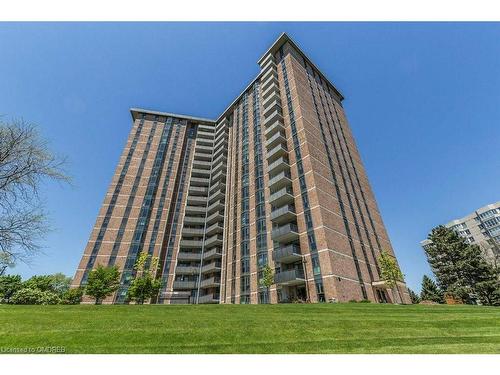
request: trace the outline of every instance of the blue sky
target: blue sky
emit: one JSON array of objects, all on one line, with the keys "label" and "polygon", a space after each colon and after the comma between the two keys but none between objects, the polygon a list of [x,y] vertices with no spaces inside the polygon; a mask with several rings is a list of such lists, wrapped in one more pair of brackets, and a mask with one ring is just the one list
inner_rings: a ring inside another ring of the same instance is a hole
[{"label": "blue sky", "polygon": [[345,95],[344,105],[394,247],[410,287],[419,291],[422,275],[430,272],[419,243],[433,226],[467,214],[476,208],[500,200],[500,24],[474,23],[113,23],[45,23],[31,24],[1,23],[0,28],[0,114],[6,119],[21,118],[38,124],[56,152],[68,156],[70,172],[74,179],[73,187],[50,184],[43,187],[53,229],[44,244],[44,254],[34,258],[31,266],[20,265],[12,271],[28,277],[34,274],[61,272],[73,276],[131,126],[129,107],[138,107],[211,118],[215,118],[258,73],[257,60],[282,31],[287,32]]}]

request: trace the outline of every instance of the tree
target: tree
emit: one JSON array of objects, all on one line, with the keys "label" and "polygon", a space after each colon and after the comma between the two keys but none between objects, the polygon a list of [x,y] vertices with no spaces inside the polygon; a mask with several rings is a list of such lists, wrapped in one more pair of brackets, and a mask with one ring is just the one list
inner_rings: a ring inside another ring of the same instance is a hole
[{"label": "tree", "polygon": [[85,290],[81,287],[76,287],[78,288],[72,288],[64,292],[62,296],[62,301],[60,301],[64,304],[68,304],[72,305],[80,303],[83,296]]},{"label": "tree", "polygon": [[498,277],[483,256],[483,252],[479,246],[470,244],[462,237],[453,230],[442,226],[438,226],[432,230],[428,237],[430,243],[425,249],[428,260],[435,275],[439,286],[441,290],[469,304],[473,300],[475,295],[483,294],[483,298],[486,298],[485,303],[489,303],[488,300],[494,296],[494,287],[495,281],[498,281]]},{"label": "tree", "polygon": [[89,273],[85,293],[95,299],[95,304],[101,304],[103,299],[112,294],[119,288],[120,282],[120,273],[116,266],[106,267],[99,265]]},{"label": "tree", "polygon": [[12,256],[9,254],[5,252],[0,251],[0,276],[4,275],[5,272],[7,268],[13,268],[15,265],[15,263]]},{"label": "tree", "polygon": [[421,302],[419,295],[409,288],[408,289],[409,294],[412,304],[417,304]]},{"label": "tree", "polygon": [[443,303],[444,301],[443,294],[437,285],[431,278],[426,275],[423,276],[420,298],[423,301],[427,300],[432,301],[439,303]]},{"label": "tree", "polygon": [[52,275],[50,275],[51,281],[51,285],[50,283],[51,290],[57,294],[62,297],[70,288],[71,282],[72,282],[72,278],[67,276],[62,273],[56,273]]},{"label": "tree", "polygon": [[266,264],[264,268],[262,270],[262,277],[259,281],[259,282],[261,286],[266,288],[267,295],[270,302],[270,288],[274,283],[274,273],[271,267],[267,264]]},{"label": "tree", "polygon": [[7,275],[5,276],[0,276],[0,302],[10,303],[11,298],[17,291],[21,289],[22,284],[20,275]]},{"label": "tree", "polygon": [[51,305],[60,303],[60,298],[54,293],[50,291],[43,291],[39,289],[29,288],[22,288],[17,291],[12,297],[10,302],[14,304],[33,305]]},{"label": "tree", "polygon": [[[39,242],[49,230],[40,192],[40,188],[45,181],[64,181],[69,182],[69,178],[62,169],[65,160],[53,154],[48,147],[48,142],[41,137],[34,125],[15,120],[8,123],[0,121],[0,259],[7,260],[7,265],[11,265],[19,261],[24,262],[29,262],[30,257],[38,252],[40,248]],[[2,265],[1,272],[5,270]]]},{"label": "tree", "polygon": [[127,295],[128,299],[134,301],[138,304],[143,304],[148,299],[156,297],[161,287],[161,280],[155,278],[156,273],[158,266],[158,258],[149,256],[147,252],[141,252],[138,257],[134,266],[135,276],[128,290]]},{"label": "tree", "polygon": [[484,278],[476,284],[476,291],[477,295],[482,303],[493,306],[500,306],[500,268],[496,264],[488,265],[490,269],[489,274],[488,272],[489,277]]},{"label": "tree", "polygon": [[393,296],[396,290],[402,304],[403,300],[397,284],[398,282],[402,282],[404,277],[394,257],[384,250],[378,258],[378,262],[380,266],[380,274],[381,278],[385,281],[387,286],[393,290]]}]

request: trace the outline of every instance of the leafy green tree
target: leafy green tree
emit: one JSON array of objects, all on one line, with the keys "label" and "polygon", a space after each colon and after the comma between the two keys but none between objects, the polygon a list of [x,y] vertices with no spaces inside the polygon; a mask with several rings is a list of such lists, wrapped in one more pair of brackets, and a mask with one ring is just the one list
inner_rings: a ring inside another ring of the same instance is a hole
[{"label": "leafy green tree", "polygon": [[489,298],[494,296],[494,283],[496,278],[492,268],[484,258],[482,250],[479,246],[470,244],[462,237],[451,229],[442,226],[438,226],[432,230],[428,237],[431,242],[425,249],[428,260],[435,275],[439,286],[442,291],[462,300],[467,303],[473,300],[473,296],[483,293],[483,297],[488,296],[485,301],[487,304]]},{"label": "leafy green tree", "polygon": [[266,264],[264,268],[262,270],[262,278],[258,281],[261,286],[266,288],[268,298],[269,302],[271,297],[270,294],[270,288],[274,283],[274,272],[272,268],[267,264]]},{"label": "leafy green tree", "polygon": [[138,257],[134,266],[135,276],[127,292],[127,298],[132,301],[134,301],[138,304],[142,304],[148,299],[156,297],[161,287],[161,280],[155,278],[156,272],[158,268],[158,258],[149,256],[147,252],[141,252]]},{"label": "leafy green tree", "polygon": [[67,276],[62,273],[56,273],[52,275],[50,275],[51,279],[51,290],[57,294],[61,296],[69,290],[72,280],[72,278]]},{"label": "leafy green tree", "polygon": [[395,295],[396,290],[402,304],[404,302],[400,292],[397,283],[403,281],[404,277],[395,259],[389,252],[384,250],[378,258],[378,262],[380,267],[381,278],[385,281],[387,286],[393,290],[393,295]]},{"label": "leafy green tree", "polygon": [[484,278],[476,284],[475,288],[477,295],[482,303],[487,305],[496,306],[500,306],[500,268],[495,264],[493,265],[487,265],[490,269],[488,276]]},{"label": "leafy green tree", "polygon": [[71,305],[78,304],[81,302],[85,289],[81,287],[76,287],[78,288],[72,288],[65,291],[62,296],[62,300],[61,303]]},{"label": "leafy green tree", "polygon": [[431,278],[424,274],[422,282],[420,298],[424,301],[426,300],[435,302],[440,303],[444,303],[443,293],[438,286]]},{"label": "leafy green tree", "polygon": [[21,289],[22,284],[20,275],[7,275],[5,276],[0,276],[0,302],[10,303],[11,298],[17,291]]},{"label": "leafy green tree", "polygon": [[412,304],[417,304],[421,302],[419,295],[409,288],[408,289],[409,294]]},{"label": "leafy green tree", "polygon": [[49,305],[56,304],[60,303],[60,298],[54,293],[50,291],[43,291],[39,289],[27,288],[22,288],[14,293],[11,298],[10,302],[14,304],[31,305]]},{"label": "leafy green tree", "polygon": [[89,273],[85,293],[95,299],[95,304],[101,304],[103,299],[112,294],[119,288],[120,282],[120,272],[116,266],[106,267],[99,265]]},{"label": "leafy green tree", "polygon": [[53,280],[51,275],[37,275],[33,276],[29,279],[23,282],[23,283],[22,287],[26,289],[31,289],[35,290],[36,289],[42,291],[49,291],[53,292],[52,285]]}]

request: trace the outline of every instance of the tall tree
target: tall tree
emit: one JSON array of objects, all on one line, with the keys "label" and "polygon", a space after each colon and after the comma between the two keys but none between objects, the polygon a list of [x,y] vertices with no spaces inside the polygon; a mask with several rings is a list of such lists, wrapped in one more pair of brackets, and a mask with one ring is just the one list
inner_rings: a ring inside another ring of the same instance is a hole
[{"label": "tall tree", "polygon": [[425,275],[423,277],[420,297],[422,301],[431,301],[439,303],[443,303],[444,301],[443,294],[437,285],[431,278]]},{"label": "tall tree", "polygon": [[403,281],[404,277],[394,257],[384,250],[378,258],[378,262],[380,267],[381,278],[385,281],[387,286],[393,290],[393,295],[397,293],[402,304],[404,302],[397,283]]},{"label": "tall tree", "polygon": [[20,275],[8,275],[4,276],[0,276],[0,302],[9,303],[11,298],[17,291],[21,289],[22,286],[21,277]]},{"label": "tall tree", "polygon": [[[488,284],[491,286],[499,278],[495,276],[492,268],[484,258],[483,253],[480,247],[476,245],[470,244],[462,237],[452,230],[443,226],[438,226],[432,230],[428,237],[431,242],[425,249],[426,255],[440,287],[442,291],[462,300],[467,303],[473,300],[475,295],[479,294],[479,288]],[[491,288],[482,289],[483,291]]]},{"label": "tall tree", "polygon": [[142,304],[148,299],[156,297],[161,287],[161,280],[155,278],[158,267],[158,258],[149,256],[147,252],[141,252],[138,257],[134,266],[135,276],[128,290],[127,295],[128,299],[134,301],[138,304]]},{"label": "tall tree", "polygon": [[48,142],[42,138],[34,125],[15,120],[10,122],[0,121],[0,259],[8,259],[9,264],[20,262],[29,262],[30,257],[38,252],[40,248],[40,241],[49,229],[47,218],[43,205],[43,200],[40,195],[40,188],[44,182],[51,180],[68,182],[69,178],[63,170],[64,158],[58,157],[49,149]]},{"label": "tall tree", "polygon": [[98,264],[97,268],[93,269],[89,274],[85,291],[86,294],[94,298],[96,305],[102,303],[103,299],[112,294],[119,288],[120,282],[120,272],[116,266],[110,267],[105,267]]}]

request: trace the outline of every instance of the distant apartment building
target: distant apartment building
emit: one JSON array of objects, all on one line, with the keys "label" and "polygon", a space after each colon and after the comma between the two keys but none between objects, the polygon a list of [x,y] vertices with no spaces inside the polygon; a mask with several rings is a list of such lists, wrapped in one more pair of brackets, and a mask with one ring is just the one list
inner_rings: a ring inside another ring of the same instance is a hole
[{"label": "distant apartment building", "polygon": [[[395,296],[381,278],[377,257],[383,249],[394,255],[392,247],[342,106],[343,96],[287,35],[283,33],[258,62],[261,70],[257,76],[216,120],[138,109],[131,109],[133,126],[74,279],[74,285],[84,285],[91,270],[98,265],[116,265],[122,273],[120,290],[104,302],[125,303],[138,254],[144,252],[159,258],[158,278],[162,279],[162,290],[155,303],[278,303],[299,300],[315,302],[369,299],[375,302],[409,302],[408,290],[403,282]],[[266,264],[274,270],[274,284],[269,291],[259,282]]]},{"label": "distant apartment building", "polygon": [[[452,229],[461,236],[465,238],[469,243],[479,245],[483,251],[487,259],[491,261],[500,260],[500,201],[480,208],[476,210],[472,213],[462,218],[451,221],[444,225],[448,228]],[[432,242],[427,239],[420,242],[424,249]]]}]

